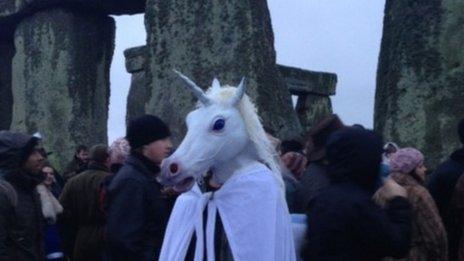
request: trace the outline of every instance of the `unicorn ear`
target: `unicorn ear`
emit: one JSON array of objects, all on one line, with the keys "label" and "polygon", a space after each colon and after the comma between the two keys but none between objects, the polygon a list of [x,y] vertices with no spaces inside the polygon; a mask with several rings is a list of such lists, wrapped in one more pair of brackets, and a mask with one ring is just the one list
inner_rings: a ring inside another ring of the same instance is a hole
[{"label": "unicorn ear", "polygon": [[221,87],[219,80],[215,77],[212,83],[211,87],[213,90],[220,89]]},{"label": "unicorn ear", "polygon": [[238,105],[238,104],[241,100],[245,93],[246,89],[245,77],[243,77],[240,83],[237,88],[235,95],[232,100],[231,104],[234,106]]},{"label": "unicorn ear", "polygon": [[179,75],[179,76],[184,82],[187,88],[191,90],[192,92],[204,106],[207,106],[211,104],[212,103],[210,99],[206,96],[202,89],[199,87],[191,80],[187,77],[181,73],[174,69],[173,71],[177,74]]}]

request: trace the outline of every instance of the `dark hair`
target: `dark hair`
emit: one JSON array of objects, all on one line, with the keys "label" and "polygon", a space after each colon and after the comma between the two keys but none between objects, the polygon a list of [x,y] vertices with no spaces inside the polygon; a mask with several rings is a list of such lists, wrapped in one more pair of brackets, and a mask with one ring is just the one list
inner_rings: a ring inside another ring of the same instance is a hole
[{"label": "dark hair", "polygon": [[109,147],[103,144],[97,144],[90,149],[89,156],[89,160],[100,163],[103,163],[110,157],[109,152]]},{"label": "dark hair", "polygon": [[303,151],[304,147],[299,141],[295,140],[284,140],[280,145],[280,150],[282,155],[288,152],[297,152],[301,153]]},{"label": "dark hair", "polygon": [[88,147],[84,145],[78,145],[76,149],[76,154],[77,154],[83,151],[88,151]]}]

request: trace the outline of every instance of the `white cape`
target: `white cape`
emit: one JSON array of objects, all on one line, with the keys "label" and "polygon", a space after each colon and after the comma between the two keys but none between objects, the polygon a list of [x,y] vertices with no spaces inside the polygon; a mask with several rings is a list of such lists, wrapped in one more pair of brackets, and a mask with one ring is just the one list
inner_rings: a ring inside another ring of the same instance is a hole
[{"label": "white cape", "polygon": [[214,253],[214,236],[216,212],[220,215],[234,260],[239,261],[253,261],[257,260],[270,261],[292,261],[296,260],[291,221],[283,194],[270,170],[261,163],[257,163],[234,172],[233,176],[217,191],[202,194],[196,185],[189,191],[184,193],[177,199],[167,227],[159,260],[166,261],[183,261],[193,234],[196,233],[195,261],[204,261],[203,209],[208,206],[208,218],[206,228],[207,261],[215,260]]}]

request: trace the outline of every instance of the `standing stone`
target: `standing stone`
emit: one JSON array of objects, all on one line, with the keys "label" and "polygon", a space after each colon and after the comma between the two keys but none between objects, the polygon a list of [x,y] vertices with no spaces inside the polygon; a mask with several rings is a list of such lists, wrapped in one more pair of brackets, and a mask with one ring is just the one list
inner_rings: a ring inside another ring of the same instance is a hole
[{"label": "standing stone", "polygon": [[125,50],[124,53],[126,60],[126,69],[131,75],[131,83],[129,92],[127,100],[127,109],[126,122],[128,122],[132,119],[136,118],[145,114],[145,108],[150,96],[150,89],[147,83],[146,78],[146,56],[147,50],[146,46],[140,46]]},{"label": "standing stone", "polygon": [[295,109],[298,115],[298,117],[305,133],[307,133],[313,125],[317,123],[324,118],[332,114],[332,106],[330,96],[335,95],[337,80],[337,75],[333,73],[310,71],[281,65],[277,65],[280,74],[284,80],[291,94],[298,97],[296,107]]},{"label": "standing stone", "polygon": [[385,135],[386,139],[397,142],[402,146],[415,146],[425,153],[427,164],[433,168],[459,146],[456,130],[457,123],[464,115],[464,2],[456,0],[407,0],[401,1],[387,0],[385,9],[384,28],[377,78],[377,87],[375,111],[375,129]]},{"label": "standing stone", "polygon": [[114,45],[115,24],[113,19],[104,15],[88,12],[83,13],[60,8],[42,10],[21,21],[18,25],[15,32],[15,40],[16,53],[13,59],[13,94],[14,100],[12,129],[24,131],[29,133],[40,132],[44,138],[44,146],[53,152],[52,161],[59,168],[72,158],[75,146],[79,144],[90,145],[107,142],[107,128],[109,93],[109,71],[113,53]]},{"label": "standing stone", "polygon": [[192,110],[195,100],[192,94],[183,87],[182,83],[171,69],[176,69],[188,76],[204,89],[210,86],[213,78],[217,76],[222,84],[237,85],[243,75],[247,77],[247,93],[254,99],[265,126],[275,130],[280,138],[291,138],[301,134],[301,127],[296,114],[292,107],[291,97],[279,75],[276,66],[273,34],[268,7],[265,0],[247,1],[243,0],[233,1],[207,0],[191,1],[175,0],[171,1],[155,0],[148,0],[145,20],[147,32],[148,58],[147,79],[151,89],[151,96],[146,110],[163,118],[172,127],[175,144],[179,142],[185,132],[184,119],[188,111]]},{"label": "standing stone", "polygon": [[11,124],[12,112],[13,101],[11,84],[12,60],[14,53],[14,44],[12,35],[10,32],[6,32],[6,29],[3,33],[0,29],[0,130],[9,129]]}]

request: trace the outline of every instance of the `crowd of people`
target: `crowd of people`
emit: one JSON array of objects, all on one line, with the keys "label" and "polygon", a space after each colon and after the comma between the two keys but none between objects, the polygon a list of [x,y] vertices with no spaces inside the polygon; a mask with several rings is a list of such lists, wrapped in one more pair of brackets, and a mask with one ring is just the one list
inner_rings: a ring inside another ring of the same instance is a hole
[{"label": "crowd of people", "polygon": [[[359,125],[346,126],[337,115],[331,115],[312,126],[305,140],[278,140],[271,129],[266,129],[269,139],[276,149],[276,159],[280,162],[289,212],[306,215],[307,229],[299,257],[303,260],[403,260],[417,261],[464,260],[464,146],[455,151],[429,175],[423,154],[411,144],[401,148],[393,142],[384,143],[381,136]],[[173,152],[169,127],[155,115],[145,115],[129,122],[125,138],[116,139],[110,146],[99,144],[88,147],[79,144],[70,163],[59,173],[47,159],[49,153],[42,147],[40,138],[12,131],[0,131],[0,260],[158,260],[167,223],[178,194],[173,189],[162,186],[158,179],[161,161]],[[464,145],[464,119],[457,124],[457,134]],[[205,172],[204,187],[220,188],[221,184],[208,183],[208,176]]]}]

